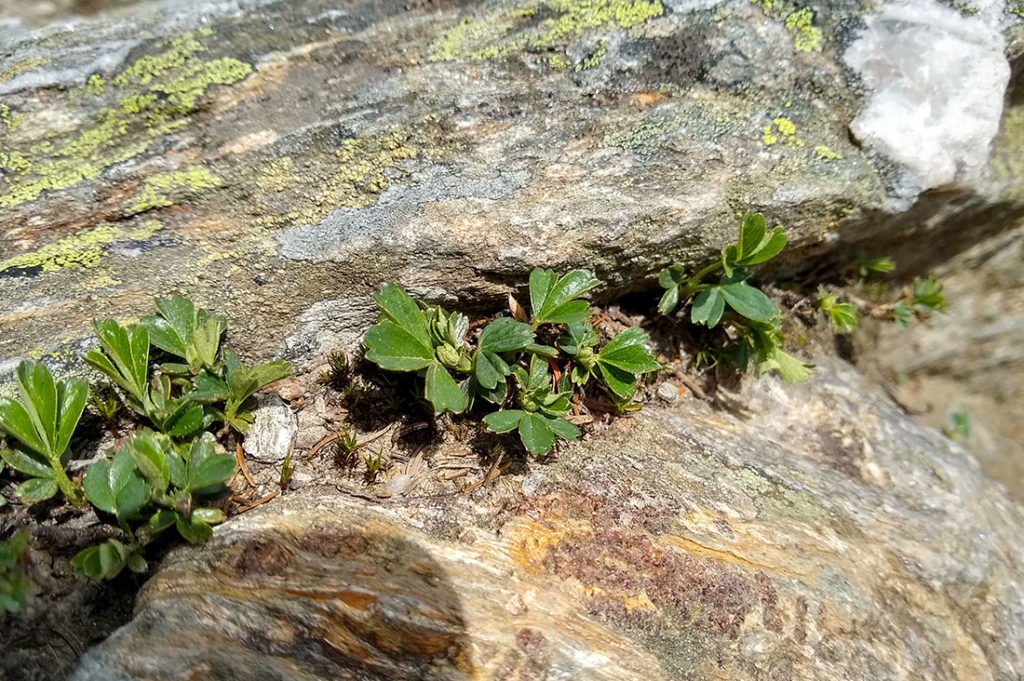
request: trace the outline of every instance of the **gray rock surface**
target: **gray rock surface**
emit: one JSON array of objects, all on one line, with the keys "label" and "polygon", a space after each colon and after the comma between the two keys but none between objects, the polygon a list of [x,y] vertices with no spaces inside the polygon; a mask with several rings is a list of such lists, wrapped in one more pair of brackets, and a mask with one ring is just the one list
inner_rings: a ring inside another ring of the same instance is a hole
[{"label": "gray rock surface", "polygon": [[[786,227],[793,245],[782,269],[800,269],[808,255],[862,248],[897,249],[918,234],[960,249],[964,223],[991,232],[1024,213],[1019,197],[1000,192],[1021,173],[983,172],[1008,73],[999,28],[1017,19],[993,6],[970,15],[935,6],[825,2],[813,4],[637,0],[486,2],[165,0],[116,15],[5,33],[0,65],[2,174],[0,182],[0,362],[32,354],[62,365],[88,334],[91,317],[112,314],[126,319],[151,312],[152,296],[180,292],[229,315],[233,343],[250,359],[279,353],[304,366],[357,337],[374,315],[369,295],[389,278],[443,301],[493,307],[536,266],[590,266],[608,281],[605,297],[653,286],[653,273],[672,260],[703,265],[734,232],[736,214],[754,208]],[[895,128],[874,113],[905,97],[920,97],[928,116],[902,116]],[[888,75],[863,56],[868,51],[897,58],[901,69]],[[850,140],[851,129],[868,143],[864,150]]]},{"label": "gray rock surface", "polygon": [[731,414],[690,399],[617,421],[610,429],[468,495],[420,492],[373,503],[323,487],[273,503],[218,528],[209,545],[176,549],[139,597],[133,621],[83,658],[76,681],[220,679],[569,679],[580,680],[761,679],[896,680],[1016,679],[1024,665],[1024,512],[959,446],[914,424],[888,399],[838,362],[824,362],[811,383],[793,387],[769,378],[750,385]]}]

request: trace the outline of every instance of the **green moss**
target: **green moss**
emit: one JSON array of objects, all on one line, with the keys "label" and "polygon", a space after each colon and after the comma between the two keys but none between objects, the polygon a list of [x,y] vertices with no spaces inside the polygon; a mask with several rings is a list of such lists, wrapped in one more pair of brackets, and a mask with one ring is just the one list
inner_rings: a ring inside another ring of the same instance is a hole
[{"label": "green moss", "polygon": [[[13,160],[11,151],[4,160],[4,167],[12,172],[0,179],[0,207],[13,207],[38,198],[44,191],[64,189],[84,180],[94,179],[106,168],[140,154],[155,140],[188,124],[200,98],[211,85],[236,83],[252,72],[249,65],[231,58],[203,61],[198,56],[204,49],[194,33],[173,39],[160,54],[142,56],[109,81],[94,75],[69,100],[94,112],[88,125],[20,151],[21,157]],[[114,106],[104,107],[104,101],[113,101]],[[210,31],[204,29],[199,35],[208,35]]]},{"label": "green moss", "polygon": [[[483,19],[464,18],[433,45],[429,57],[430,61],[442,61],[462,58],[487,59],[509,54],[550,49],[592,31],[634,27],[665,12],[660,0],[545,0],[531,7],[512,11],[504,9],[492,13]],[[557,68],[564,68],[560,59],[548,57],[548,63]],[[537,16],[547,17],[538,22]]]},{"label": "green moss", "polygon": [[201,166],[192,166],[183,171],[148,178],[141,189],[133,196],[127,209],[128,214],[134,214],[160,207],[173,205],[172,196],[178,198],[194,193],[202,189],[212,188],[220,186],[220,180],[211,174],[208,170]]},{"label": "green moss", "polygon": [[808,52],[821,50],[822,35],[820,30],[812,25],[814,14],[810,8],[804,8],[790,14],[786,19],[785,27],[793,33],[794,46],[797,51]]}]

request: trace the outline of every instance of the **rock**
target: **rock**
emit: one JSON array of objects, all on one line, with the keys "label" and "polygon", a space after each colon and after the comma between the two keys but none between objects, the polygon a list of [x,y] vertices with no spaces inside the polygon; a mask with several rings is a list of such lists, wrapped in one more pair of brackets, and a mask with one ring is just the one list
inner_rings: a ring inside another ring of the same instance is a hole
[{"label": "rock", "polygon": [[843,61],[860,75],[871,92],[867,106],[851,121],[851,130],[861,141],[905,167],[919,191],[958,181],[976,181],[987,168],[991,143],[999,128],[1010,70],[1005,54],[1002,33],[990,18],[1002,12],[1002,6],[985,8],[974,16],[964,16],[960,11],[929,0],[903,0],[882,5],[878,11],[863,18],[866,26],[843,54]]},{"label": "rock", "polygon": [[658,398],[665,402],[672,404],[678,401],[680,395],[678,386],[673,383],[667,381],[659,385],[656,393]]},{"label": "rock", "polygon": [[[32,353],[68,370],[96,315],[129,319],[152,313],[152,297],[178,292],[229,316],[231,340],[246,357],[284,356],[305,371],[330,352],[354,347],[377,313],[371,296],[388,279],[436,301],[493,309],[522,289],[533,266],[594,268],[606,281],[605,298],[654,287],[654,273],[671,261],[703,267],[736,232],[736,213],[756,208],[788,230],[791,257],[779,267],[802,269],[806,254],[913,246],[921,259],[970,230],[1000,230],[1024,213],[1024,201],[1001,190],[1010,178],[983,172],[1008,73],[993,5],[967,17],[937,4],[817,2],[793,12],[777,4],[678,0],[526,1],[517,9],[504,2],[370,2],[166,0],[119,14],[10,34],[0,64],[4,166],[0,181],[0,363]],[[888,131],[878,113],[902,97],[925,97],[935,120],[907,115]],[[866,53],[890,53],[912,43],[899,79],[886,79]],[[955,178],[956,195],[918,191]],[[866,151],[850,141],[851,125],[870,146]],[[935,248],[916,248],[922,231]]]},{"label": "rock", "polygon": [[258,397],[258,405],[254,411],[254,421],[243,441],[243,448],[246,454],[263,463],[281,463],[294,448],[298,427],[296,419],[288,405],[277,394],[267,394]]},{"label": "rock", "polygon": [[540,463],[466,496],[396,498],[378,504],[328,491],[321,496],[289,495],[218,527],[209,545],[177,548],[142,590],[133,621],[84,656],[75,681],[158,679],[381,679],[570,678],[583,681],[634,679],[823,679],[853,681],[919,676],[940,681],[981,678],[1011,681],[1024,666],[1024,593],[1024,512],[957,445],[914,424],[890,401],[837,361],[822,361],[811,383],[792,387],[768,378],[750,385],[741,396],[742,413],[716,410],[703,401],[687,400],[672,409],[649,408]]},{"label": "rock", "polygon": [[266,388],[265,392],[274,393],[286,401],[291,402],[295,402],[304,397],[305,391],[297,380],[293,379],[283,379],[272,384]]}]

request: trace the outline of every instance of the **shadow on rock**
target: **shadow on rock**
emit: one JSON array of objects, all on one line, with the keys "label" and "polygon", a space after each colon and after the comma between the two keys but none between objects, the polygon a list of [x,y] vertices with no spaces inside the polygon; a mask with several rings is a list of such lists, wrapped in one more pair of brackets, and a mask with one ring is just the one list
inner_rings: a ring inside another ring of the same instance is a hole
[{"label": "shadow on rock", "polygon": [[278,523],[250,526],[218,537],[201,549],[176,552],[141,593],[134,620],[85,656],[73,678],[77,681],[133,680],[137,679],[253,681],[330,679],[455,681],[469,678],[470,663],[463,615],[458,597],[431,556],[416,544],[378,532],[324,521],[301,527]]}]

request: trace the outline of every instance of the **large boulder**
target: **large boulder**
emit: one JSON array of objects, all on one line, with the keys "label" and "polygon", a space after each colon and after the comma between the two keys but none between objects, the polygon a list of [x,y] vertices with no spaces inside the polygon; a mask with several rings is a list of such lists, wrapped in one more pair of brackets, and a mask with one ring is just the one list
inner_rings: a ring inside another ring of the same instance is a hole
[{"label": "large boulder", "polygon": [[[130,318],[149,311],[152,296],[179,291],[230,315],[235,345],[256,356],[284,352],[300,361],[355,338],[374,314],[368,296],[384,279],[394,279],[435,300],[491,305],[537,265],[591,267],[610,282],[606,296],[650,286],[651,275],[668,262],[704,263],[732,236],[736,214],[753,207],[786,227],[795,247],[782,267],[801,268],[806,256],[862,247],[904,255],[907,272],[984,233],[1001,230],[1021,214],[1017,172],[986,171],[1010,73],[1003,35],[1018,18],[993,4],[958,10],[930,0],[904,0],[879,6],[839,0],[802,7],[786,2],[659,0],[552,0],[511,3],[302,0],[179,0],[144,4],[132,13],[29,30],[10,23],[0,27],[7,48],[0,58],[0,329],[0,361],[31,355],[73,356],[95,315]],[[918,247],[922,233],[935,248]]]},{"label": "large boulder", "polygon": [[83,658],[76,681],[331,679],[553,679],[596,680],[743,679],[859,681],[866,679],[1016,679],[1024,665],[1024,513],[955,443],[915,425],[891,401],[839,362],[822,365],[811,383],[794,387],[769,378],[749,387],[729,413],[689,399],[672,408],[649,409],[559,453],[555,460],[510,473],[469,495],[411,495],[370,502],[320,486],[253,512],[220,528],[207,546],[176,550],[141,593],[133,621]]}]

